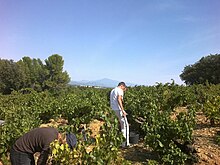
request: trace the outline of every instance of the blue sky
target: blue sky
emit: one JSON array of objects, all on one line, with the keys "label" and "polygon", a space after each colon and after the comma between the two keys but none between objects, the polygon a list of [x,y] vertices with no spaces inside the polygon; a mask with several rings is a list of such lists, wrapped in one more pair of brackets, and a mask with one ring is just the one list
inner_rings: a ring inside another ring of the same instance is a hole
[{"label": "blue sky", "polygon": [[58,54],[62,56],[64,60],[64,68],[69,74],[72,80],[94,80],[105,78],[145,85],[153,85],[157,82],[166,83],[174,79],[176,83],[184,83],[180,80],[179,76],[186,65],[193,64],[202,57],[211,54],[220,53],[220,0],[64,0],[0,0],[0,58],[18,60],[25,56],[33,58],[47,59],[51,54]]}]

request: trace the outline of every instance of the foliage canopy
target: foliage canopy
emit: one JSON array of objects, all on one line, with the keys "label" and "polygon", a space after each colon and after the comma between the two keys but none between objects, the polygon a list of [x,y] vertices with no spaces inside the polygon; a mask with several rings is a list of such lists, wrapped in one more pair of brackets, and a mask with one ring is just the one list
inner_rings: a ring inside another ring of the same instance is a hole
[{"label": "foliage canopy", "polygon": [[62,56],[58,55],[59,54],[54,54],[49,57],[45,61],[45,63],[38,59],[27,57],[23,57],[22,59],[17,62],[15,62],[12,60],[0,59],[0,92],[4,94],[9,94],[14,90],[19,90],[23,88],[31,88],[37,91],[51,90],[55,90],[63,88],[67,85],[70,80],[68,73],[65,71],[63,71],[64,60],[63,60]]},{"label": "foliage canopy", "polygon": [[198,84],[204,84],[207,82],[211,83],[212,84],[219,84],[220,82],[220,54],[211,55],[211,53],[209,56],[203,57],[197,62],[195,64],[186,66],[183,71],[180,75],[181,80],[183,80],[187,85]]}]

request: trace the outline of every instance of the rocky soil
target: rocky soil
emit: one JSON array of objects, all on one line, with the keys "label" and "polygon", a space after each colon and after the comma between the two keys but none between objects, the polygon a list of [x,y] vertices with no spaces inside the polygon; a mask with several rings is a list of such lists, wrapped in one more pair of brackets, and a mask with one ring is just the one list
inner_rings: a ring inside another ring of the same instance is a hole
[{"label": "rocky soil", "polygon": [[220,125],[218,124],[215,125],[217,126],[210,126],[210,123],[208,119],[204,116],[202,112],[198,112],[196,116],[197,121],[197,125],[193,133],[194,141],[194,146],[196,149],[199,160],[199,162],[194,165],[220,165],[220,146],[215,143],[215,136],[218,131],[220,131]]},{"label": "rocky soil", "polygon": [[[215,126],[211,126],[209,121],[202,112],[197,112],[196,117],[196,127],[193,132],[193,136],[194,142],[193,146],[196,150],[197,154],[198,162],[193,164],[194,165],[220,165],[220,145],[216,144],[215,139],[215,137],[216,133],[220,131],[220,124],[216,124]],[[129,148],[122,150],[121,152],[124,158],[133,162],[131,163],[137,165],[147,164],[148,161],[156,159],[156,154],[152,153],[150,149],[146,147],[143,147],[143,142],[140,141],[139,144],[136,144]]]}]

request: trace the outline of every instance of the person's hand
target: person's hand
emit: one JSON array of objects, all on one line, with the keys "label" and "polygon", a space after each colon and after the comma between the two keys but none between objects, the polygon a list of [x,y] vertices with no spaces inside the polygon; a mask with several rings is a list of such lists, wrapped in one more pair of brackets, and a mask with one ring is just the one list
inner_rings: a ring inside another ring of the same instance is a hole
[{"label": "person's hand", "polygon": [[123,111],[123,116],[129,115],[123,110],[122,113]]}]

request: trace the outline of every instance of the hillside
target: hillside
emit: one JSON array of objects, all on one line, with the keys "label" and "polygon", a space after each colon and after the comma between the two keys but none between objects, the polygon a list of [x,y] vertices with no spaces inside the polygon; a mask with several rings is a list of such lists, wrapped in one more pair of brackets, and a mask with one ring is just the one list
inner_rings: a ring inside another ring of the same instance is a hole
[{"label": "hillside", "polygon": [[[117,86],[120,81],[110,79],[106,78],[101,79],[92,81],[87,80],[77,81],[72,81],[71,80],[70,85],[81,86],[90,86],[103,87],[112,88],[116,86]],[[125,82],[127,86],[134,86],[137,85],[132,83],[126,82]]]}]

